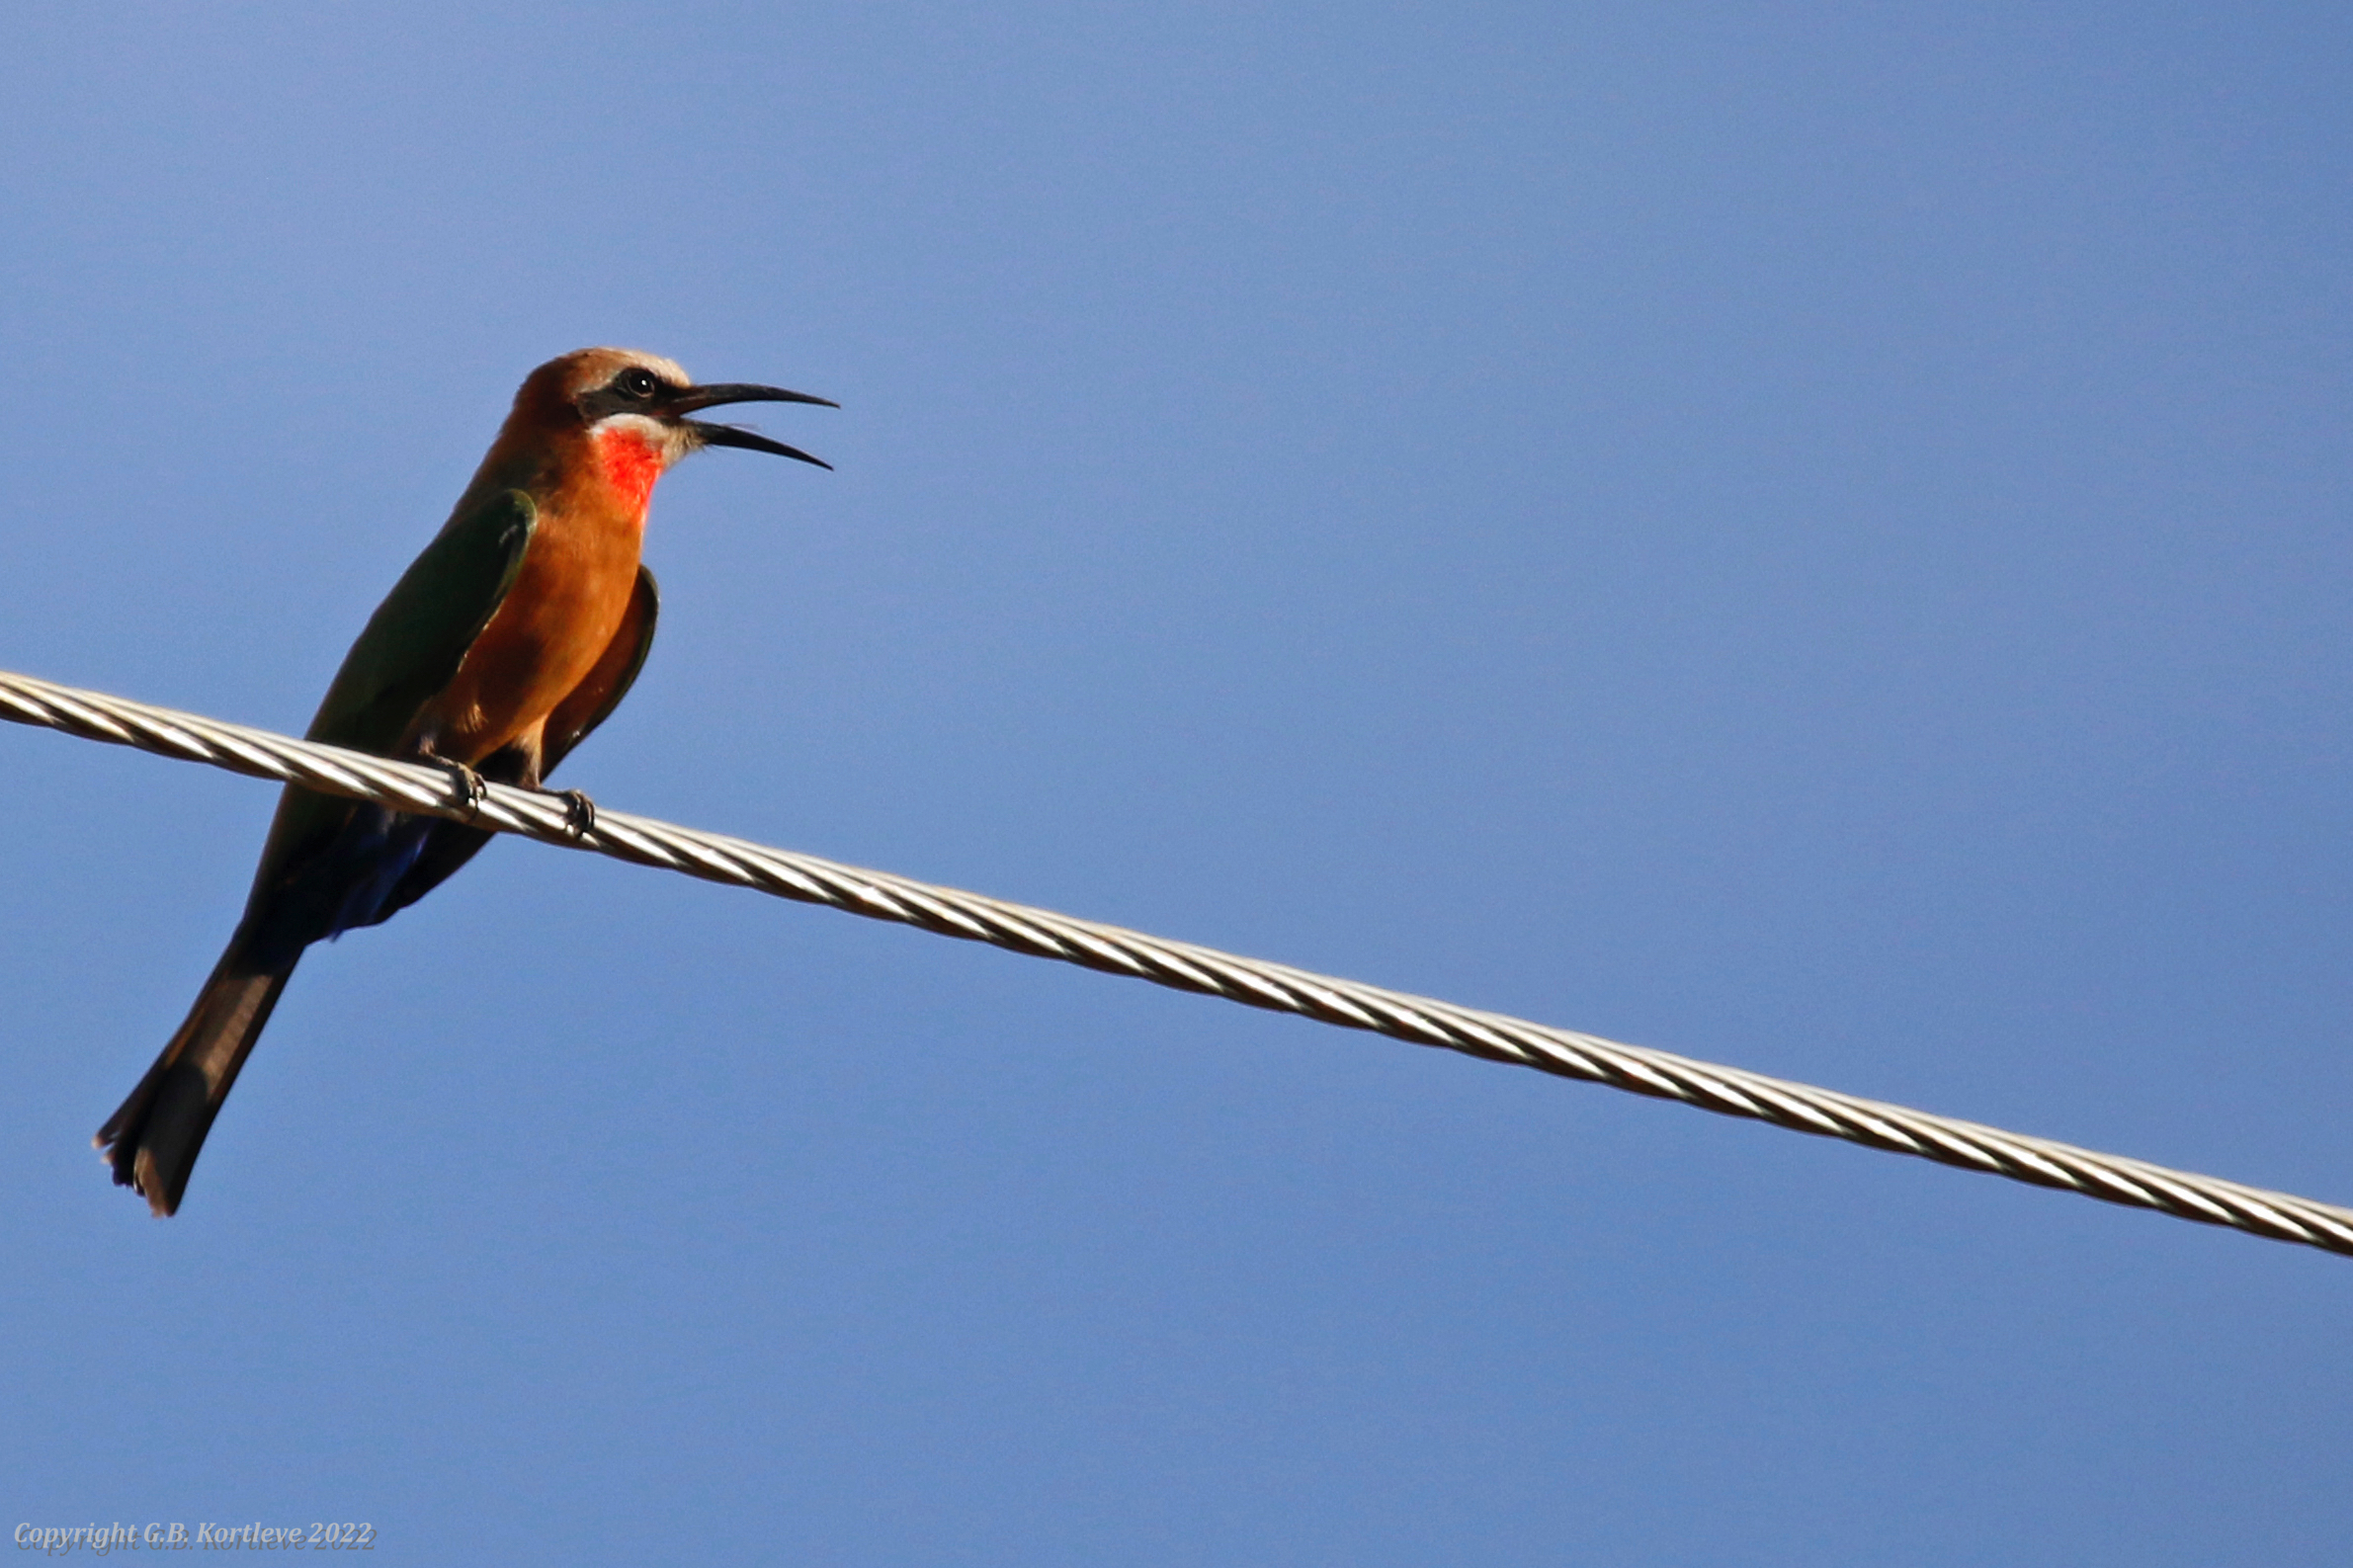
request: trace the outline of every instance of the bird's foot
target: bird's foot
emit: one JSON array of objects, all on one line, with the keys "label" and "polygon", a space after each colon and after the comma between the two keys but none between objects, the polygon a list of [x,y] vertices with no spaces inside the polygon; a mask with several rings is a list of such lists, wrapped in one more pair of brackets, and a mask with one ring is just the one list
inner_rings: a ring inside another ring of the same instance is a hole
[{"label": "bird's foot", "polygon": [[565,802],[565,836],[576,843],[594,829],[597,818],[597,808],[589,795],[577,788],[552,792]]},{"label": "bird's foot", "polygon": [[468,765],[445,759],[435,759],[449,773],[460,791],[466,814],[465,820],[470,823],[475,819],[487,794],[487,786],[481,775]]}]

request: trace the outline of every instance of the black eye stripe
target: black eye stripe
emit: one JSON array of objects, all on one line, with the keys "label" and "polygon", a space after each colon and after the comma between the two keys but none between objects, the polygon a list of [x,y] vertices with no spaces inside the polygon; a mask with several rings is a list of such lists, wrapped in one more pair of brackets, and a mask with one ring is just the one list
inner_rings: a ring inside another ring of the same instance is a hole
[{"label": "black eye stripe", "polygon": [[617,376],[612,384],[615,390],[626,396],[638,399],[650,397],[660,388],[661,381],[650,371],[640,367],[626,370]]}]

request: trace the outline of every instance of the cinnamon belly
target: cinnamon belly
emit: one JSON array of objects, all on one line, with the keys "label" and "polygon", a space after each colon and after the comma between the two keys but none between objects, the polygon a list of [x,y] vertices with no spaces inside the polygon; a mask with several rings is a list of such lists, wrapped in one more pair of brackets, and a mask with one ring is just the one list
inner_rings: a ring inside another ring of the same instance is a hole
[{"label": "cinnamon belly", "polygon": [[582,529],[544,514],[509,595],[468,651],[451,685],[427,712],[419,729],[434,752],[445,759],[473,765],[516,740],[533,740],[548,715],[593,669],[622,622],[636,585],[638,533],[634,527]]}]

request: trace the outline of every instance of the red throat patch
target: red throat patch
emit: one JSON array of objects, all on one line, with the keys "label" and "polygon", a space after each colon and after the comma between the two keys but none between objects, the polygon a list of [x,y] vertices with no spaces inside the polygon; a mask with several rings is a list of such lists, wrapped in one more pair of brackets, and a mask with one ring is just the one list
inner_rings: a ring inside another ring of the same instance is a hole
[{"label": "red throat patch", "polygon": [[597,431],[593,443],[604,480],[621,500],[640,519],[645,515],[652,488],[665,469],[665,450],[635,432],[625,429]]}]

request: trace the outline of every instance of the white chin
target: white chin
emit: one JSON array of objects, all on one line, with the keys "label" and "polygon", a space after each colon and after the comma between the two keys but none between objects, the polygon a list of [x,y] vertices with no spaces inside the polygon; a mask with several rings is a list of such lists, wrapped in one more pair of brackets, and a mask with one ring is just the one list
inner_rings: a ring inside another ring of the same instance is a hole
[{"label": "white chin", "polygon": [[673,461],[687,454],[693,444],[690,432],[680,427],[635,413],[617,413],[596,421],[590,428],[590,435],[598,437],[609,435],[631,440],[647,448],[664,453],[666,460]]}]

